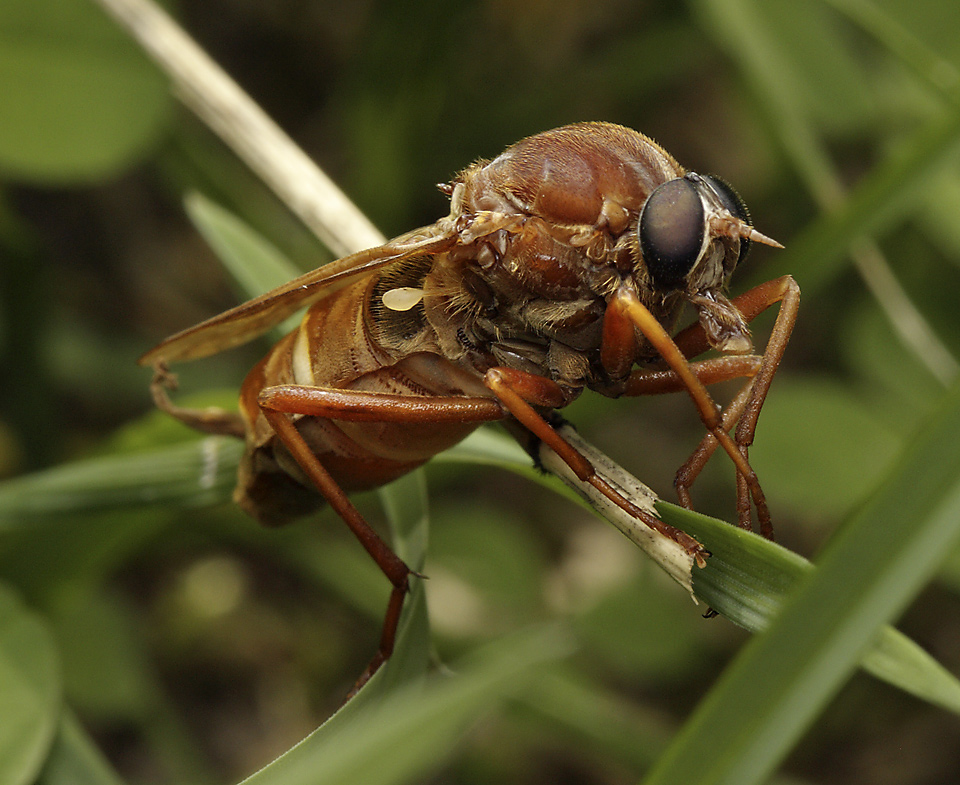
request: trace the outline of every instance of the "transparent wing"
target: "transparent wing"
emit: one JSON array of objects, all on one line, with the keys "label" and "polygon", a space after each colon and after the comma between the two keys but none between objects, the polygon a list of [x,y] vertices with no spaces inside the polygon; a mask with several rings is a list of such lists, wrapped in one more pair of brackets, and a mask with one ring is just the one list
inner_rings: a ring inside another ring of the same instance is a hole
[{"label": "transparent wing", "polygon": [[456,233],[450,230],[448,221],[441,221],[395,238],[380,246],[346,256],[296,278],[285,284],[170,337],[143,355],[138,361],[140,365],[154,365],[203,358],[240,345],[261,335],[295,312],[310,305],[355,278],[389,264],[417,255],[441,253],[453,247],[458,239]]}]

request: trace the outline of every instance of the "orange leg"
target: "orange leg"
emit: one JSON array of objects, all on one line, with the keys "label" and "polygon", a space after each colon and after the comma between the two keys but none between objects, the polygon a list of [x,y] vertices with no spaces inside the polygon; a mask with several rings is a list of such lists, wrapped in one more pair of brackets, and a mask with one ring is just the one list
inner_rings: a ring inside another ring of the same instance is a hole
[{"label": "orange leg", "polygon": [[306,443],[288,415],[292,414],[358,421],[422,423],[446,420],[467,423],[501,419],[506,415],[503,409],[494,399],[474,398],[413,397],[288,385],[263,389],[258,399],[262,412],[280,439],[318,490],[351,530],[393,586],[376,654],[355,684],[351,695],[367,682],[392,653],[404,600],[409,588],[409,577],[413,572],[393,551],[366,521]]},{"label": "orange leg", "polygon": [[[737,466],[738,524],[750,530],[750,498],[754,500],[761,535],[773,540],[773,531],[768,510],[755,475],[749,466],[748,451],[754,439],[758,418],[771,383],[781,361],[796,319],[800,297],[799,288],[791,276],[786,276],[757,286],[732,301],[749,322],[772,305],[779,302],[780,310],[763,355],[729,356],[693,363],[686,359],[710,349],[705,334],[699,324],[689,327],[671,340],[655,320],[645,318],[636,305],[646,311],[641,304],[622,306],[661,353],[671,371],[635,371],[627,382],[626,395],[654,394],[686,389],[694,400],[709,431],[695,451],[678,471],[675,484],[682,505],[692,509],[689,489],[718,446],[722,446]],[[729,407],[719,412],[703,385],[744,376],[750,378]],[[737,426],[733,440],[728,434],[735,422]],[[690,386],[691,375],[697,382]]]},{"label": "orange leg", "polygon": [[[756,374],[730,407],[742,410],[736,419],[735,442],[745,459],[754,440],[759,415],[773,379],[780,364],[795,323],[800,301],[800,289],[792,277],[785,276],[757,286],[736,298],[733,302],[749,322],[775,303],[780,303],[780,308]],[[679,492],[685,492],[689,503],[689,488],[710,458],[717,445],[709,433],[688,460],[678,471],[676,484]],[[742,527],[750,529],[750,507],[748,493],[743,477],[738,474],[738,519]],[[759,532],[768,539],[774,539],[771,521],[758,516]],[[697,331],[687,331],[688,336],[695,336]]]},{"label": "orange leg", "polygon": [[597,473],[590,461],[567,442],[543,417],[534,407],[553,409],[563,404],[564,398],[561,388],[550,380],[518,370],[506,368],[493,368],[486,373],[484,381],[511,415],[538,439],[552,449],[570,468],[580,480],[592,486],[627,513],[680,545],[695,558],[700,566],[705,566],[706,552],[700,543],[686,533],[667,524],[638,507],[626,498]]}]

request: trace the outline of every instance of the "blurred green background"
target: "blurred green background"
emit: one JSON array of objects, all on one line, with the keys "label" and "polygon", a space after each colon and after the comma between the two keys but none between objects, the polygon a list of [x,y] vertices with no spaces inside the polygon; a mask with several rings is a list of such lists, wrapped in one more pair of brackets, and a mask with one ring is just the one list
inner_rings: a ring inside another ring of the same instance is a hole
[{"label": "blurred green background", "polygon": [[[764,413],[752,457],[770,501],[780,542],[810,556],[875,485],[958,372],[960,271],[960,6],[950,0],[628,2],[621,0],[331,3],[324,0],[181,0],[172,10],[192,36],[307,150],[388,237],[437,219],[448,207],[435,184],[528,134],[587,118],[619,122],[654,137],[689,169],[723,176],[741,192],[759,229],[784,243],[788,250],[755,249],[733,285],[734,293],[784,273],[794,274],[805,294],[797,329]],[[174,102],[164,80],[90,0],[4,0],[0,16],[0,477],[11,478],[79,459],[181,441],[185,434],[150,410],[147,373],[134,360],[160,339],[236,303],[239,295],[183,210],[183,195],[194,190],[234,212],[305,270],[330,256],[202,125]],[[0,516],[0,581],[53,629],[68,703],[127,782],[235,782],[295,743],[334,710],[375,647],[387,587],[335,518],[326,514],[278,532],[260,530],[227,502],[139,505],[113,511]],[[539,619],[565,619],[582,648],[568,664],[586,702],[582,712],[614,737],[629,726],[645,743],[618,746],[559,720],[547,706],[513,705],[471,728],[433,783],[634,783],[747,637],[724,620],[703,621],[699,610],[621,537],[573,505],[502,471],[440,464],[427,469],[432,515],[428,592],[435,643],[441,660]],[[785,764],[792,782],[872,784],[960,782],[960,728],[956,718],[859,675],[840,694]],[[701,436],[687,398],[613,402],[586,395],[566,412],[587,437],[671,501],[673,473]],[[946,554],[946,565],[898,625],[955,674],[960,671],[960,557]],[[182,369],[184,391],[226,401],[265,343]],[[693,490],[698,510],[733,519],[733,470],[717,460]],[[875,237],[850,254],[851,227]],[[375,522],[383,518],[372,495],[358,501]],[[773,318],[763,317],[755,329],[761,344]],[[223,501],[229,482],[209,496]]]}]

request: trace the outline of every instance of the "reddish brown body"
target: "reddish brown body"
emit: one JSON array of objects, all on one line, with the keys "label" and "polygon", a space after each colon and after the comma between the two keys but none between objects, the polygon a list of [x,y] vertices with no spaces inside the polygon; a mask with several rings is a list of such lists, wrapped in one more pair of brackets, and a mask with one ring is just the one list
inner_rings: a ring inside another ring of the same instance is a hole
[{"label": "reddish brown body", "polygon": [[[741,525],[751,526],[751,503],[763,532],[770,535],[769,512],[747,456],[759,412],[794,323],[799,293],[790,277],[767,283],[730,302],[724,292],[730,276],[751,241],[776,244],[753,229],[740,198],[719,179],[687,172],[659,146],[636,131],[605,123],[583,123],[546,132],[518,142],[492,161],[474,163],[443,189],[451,198],[450,214],[436,223],[331,264],[168,339],[141,359],[158,369],[154,393],[160,407],[201,430],[243,436],[247,444],[236,493],[239,504],[264,523],[277,524],[329,501],[395,586],[379,651],[362,681],[388,657],[411,570],[390,551],[346,498],[347,491],[376,487],[416,468],[488,420],[501,420],[525,443],[538,439],[553,449],[578,477],[659,532],[676,540],[702,563],[705,554],[697,541],[638,510],[551,426],[552,413],[589,388],[608,396],[688,391],[709,434],[677,475],[681,503],[690,504],[688,488],[718,445],[730,456],[738,472],[738,512]],[[250,373],[241,388],[240,414],[180,409],[171,403],[163,389],[166,363],[209,355],[254,338],[300,308],[309,307],[298,329],[280,341]],[[753,355],[747,322],[775,301],[783,303],[766,352]],[[736,377],[747,378],[742,391],[724,411],[715,405],[704,385]],[[683,304],[693,307],[699,322],[670,338]],[[711,347],[725,356],[694,363],[690,359]]]},{"label": "reddish brown body", "polygon": [[[277,524],[314,510],[323,500],[281,443],[261,412],[257,399],[264,388],[280,385],[304,385],[336,389],[369,391],[407,396],[438,395],[443,396],[488,394],[481,380],[433,352],[400,352],[373,322],[371,290],[377,286],[380,277],[375,273],[319,301],[307,311],[299,329],[283,338],[249,374],[241,387],[240,408],[246,426],[247,446],[234,499],[248,512],[266,524]],[[345,491],[367,490],[384,484],[422,465],[439,452],[457,443],[478,426],[474,423],[398,423],[339,421],[315,417],[298,417],[296,426],[311,450]]]},{"label": "reddish brown body", "polygon": [[[607,124],[584,124],[523,140],[489,163],[471,165],[449,188],[455,194],[454,217],[494,214],[502,228],[483,227],[484,234],[471,243],[381,269],[311,305],[298,330],[282,340],[248,376],[242,387],[241,410],[246,424],[248,446],[236,494],[236,501],[256,518],[272,524],[309,511],[322,502],[259,411],[258,397],[263,388],[284,384],[419,396],[495,396],[483,383],[483,374],[493,366],[511,367],[549,378],[561,385],[568,403],[587,385],[609,394],[617,382],[604,373],[598,356],[606,301],[631,268],[636,242],[627,232],[653,188],[685,173],[672,158],[642,134]],[[343,489],[349,491],[375,488],[417,467],[466,436],[478,423],[371,423],[300,417],[297,425],[308,446]],[[423,289],[423,302],[406,312],[390,311],[381,304],[384,291],[401,284]],[[656,302],[655,317],[672,320],[676,296]]]}]

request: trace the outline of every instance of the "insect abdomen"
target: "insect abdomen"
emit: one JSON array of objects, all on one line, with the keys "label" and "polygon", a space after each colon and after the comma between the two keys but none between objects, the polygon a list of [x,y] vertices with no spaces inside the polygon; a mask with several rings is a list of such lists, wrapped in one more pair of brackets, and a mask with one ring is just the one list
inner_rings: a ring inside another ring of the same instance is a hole
[{"label": "insect abdomen", "polygon": [[[395,357],[372,337],[365,318],[375,280],[364,279],[322,300],[307,311],[298,329],[280,340],[246,378],[241,389],[240,408],[247,427],[246,448],[234,496],[238,504],[259,521],[275,526],[320,506],[322,501],[262,414],[257,400],[262,390],[272,386],[299,385],[336,390],[357,390],[410,397],[465,394],[488,393],[476,379],[434,352],[418,352]],[[455,444],[476,428],[476,423],[343,421],[295,414],[296,425],[310,449],[341,488],[347,492],[376,488],[417,468],[439,452]]]}]

